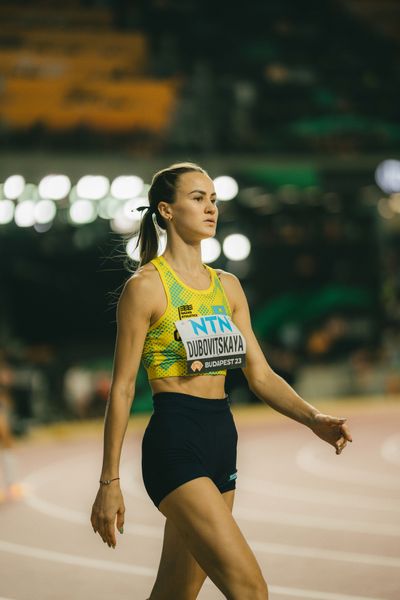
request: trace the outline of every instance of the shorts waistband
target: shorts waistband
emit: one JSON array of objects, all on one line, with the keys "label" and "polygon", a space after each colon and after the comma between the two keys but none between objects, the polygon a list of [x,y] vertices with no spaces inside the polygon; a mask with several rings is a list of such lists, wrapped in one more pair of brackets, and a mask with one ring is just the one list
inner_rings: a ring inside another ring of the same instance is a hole
[{"label": "shorts waistband", "polygon": [[175,407],[183,409],[189,409],[200,410],[206,412],[216,412],[229,410],[230,400],[228,393],[224,398],[212,399],[182,393],[172,392],[160,392],[153,395],[153,406],[155,411],[168,410]]}]

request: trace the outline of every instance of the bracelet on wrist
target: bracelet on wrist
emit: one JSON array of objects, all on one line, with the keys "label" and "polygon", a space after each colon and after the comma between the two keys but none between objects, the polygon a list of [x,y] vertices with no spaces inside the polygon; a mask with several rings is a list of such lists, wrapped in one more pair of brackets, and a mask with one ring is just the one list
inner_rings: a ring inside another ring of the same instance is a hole
[{"label": "bracelet on wrist", "polygon": [[119,477],[115,477],[117,478],[102,480],[101,478],[99,481],[101,484],[108,485],[113,481],[115,480],[119,480],[121,478]]}]

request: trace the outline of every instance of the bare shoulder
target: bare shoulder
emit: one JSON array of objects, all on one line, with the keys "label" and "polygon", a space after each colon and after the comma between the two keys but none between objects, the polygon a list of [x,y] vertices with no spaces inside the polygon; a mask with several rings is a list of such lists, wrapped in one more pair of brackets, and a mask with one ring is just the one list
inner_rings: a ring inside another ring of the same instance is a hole
[{"label": "bare shoulder", "polygon": [[224,288],[226,294],[233,313],[237,305],[242,301],[244,293],[240,282],[239,278],[235,275],[222,269],[215,269],[216,272]]},{"label": "bare shoulder", "polygon": [[118,303],[123,306],[126,304],[147,313],[152,313],[154,306],[153,301],[159,286],[157,271],[153,264],[149,263],[139,268],[135,272],[125,283]]}]

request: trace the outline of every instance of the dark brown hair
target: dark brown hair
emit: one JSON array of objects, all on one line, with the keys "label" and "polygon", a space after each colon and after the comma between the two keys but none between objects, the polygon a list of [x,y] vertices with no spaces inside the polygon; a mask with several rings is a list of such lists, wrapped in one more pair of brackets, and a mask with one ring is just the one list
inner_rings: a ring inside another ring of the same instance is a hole
[{"label": "dark brown hair", "polygon": [[159,237],[155,223],[162,229],[166,229],[166,223],[158,209],[158,204],[162,201],[173,204],[176,197],[176,191],[179,177],[184,173],[193,172],[199,172],[207,175],[207,172],[197,164],[189,162],[182,162],[173,164],[159,171],[154,174],[150,188],[148,192],[149,208],[144,211],[144,215],[141,221],[136,248],[139,244],[140,261],[138,267],[147,263],[157,256],[159,243]]}]

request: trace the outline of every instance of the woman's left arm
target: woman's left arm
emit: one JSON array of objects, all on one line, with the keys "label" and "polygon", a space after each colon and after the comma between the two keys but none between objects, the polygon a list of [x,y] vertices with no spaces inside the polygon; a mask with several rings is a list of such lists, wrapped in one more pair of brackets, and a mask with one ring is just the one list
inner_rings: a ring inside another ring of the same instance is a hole
[{"label": "woman's left arm", "polygon": [[246,366],[242,369],[251,391],[260,399],[279,412],[307,426],[319,437],[335,447],[336,454],[340,454],[348,441],[353,441],[348,427],[345,423],[347,419],[334,417],[322,413],[316,408],[301,398],[290,385],[271,368],[266,359],[252,329],[250,314],[247,299],[238,278],[231,273],[223,272],[223,283],[230,302],[232,313],[232,320],[246,338]]}]

